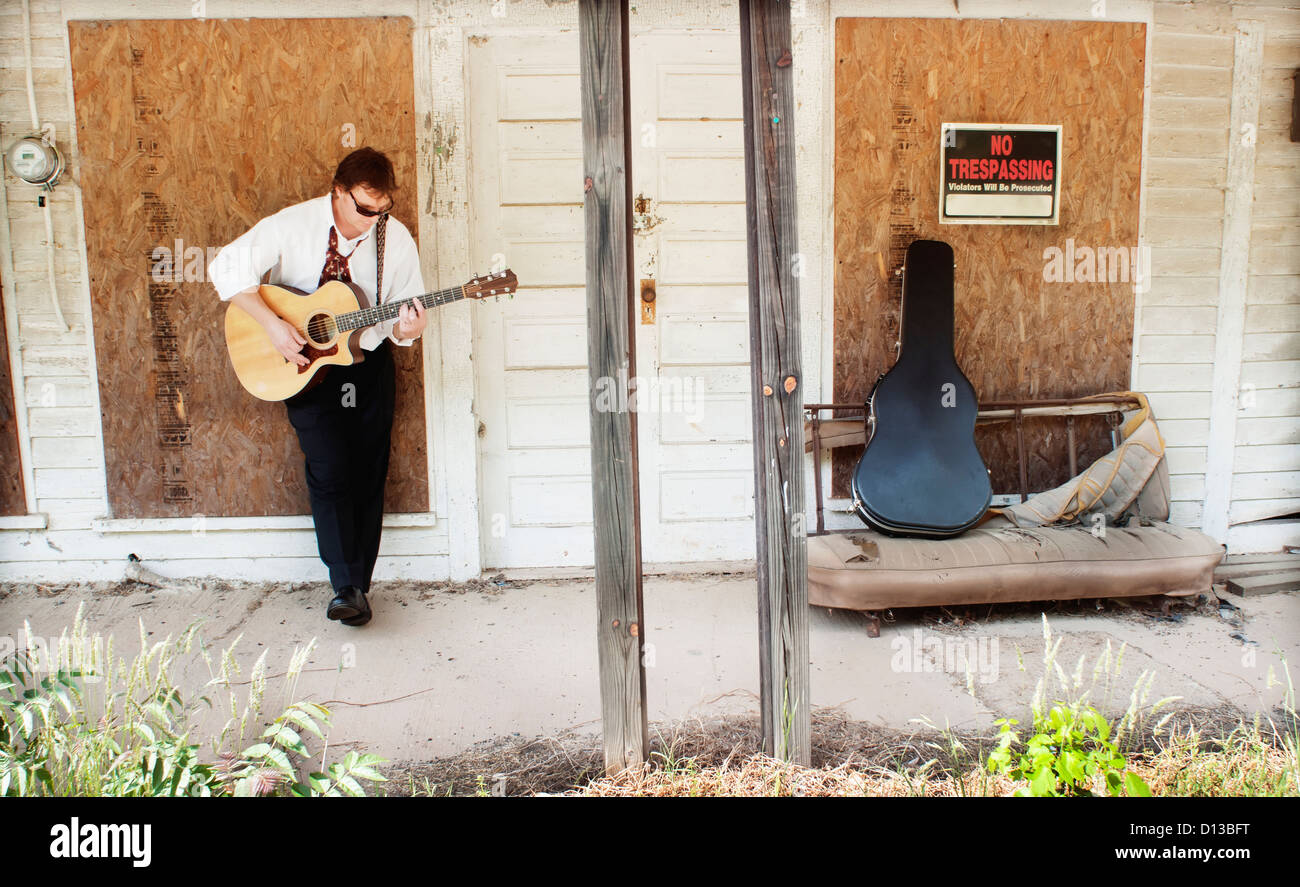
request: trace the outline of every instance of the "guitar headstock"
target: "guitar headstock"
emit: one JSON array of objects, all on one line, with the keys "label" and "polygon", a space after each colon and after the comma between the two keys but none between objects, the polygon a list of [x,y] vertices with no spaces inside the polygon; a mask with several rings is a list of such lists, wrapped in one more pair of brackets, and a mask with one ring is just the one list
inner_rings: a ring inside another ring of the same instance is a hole
[{"label": "guitar headstock", "polygon": [[464,287],[465,298],[479,299],[503,295],[512,295],[518,287],[518,281],[516,275],[509,269],[484,275],[478,275],[471,279]]}]

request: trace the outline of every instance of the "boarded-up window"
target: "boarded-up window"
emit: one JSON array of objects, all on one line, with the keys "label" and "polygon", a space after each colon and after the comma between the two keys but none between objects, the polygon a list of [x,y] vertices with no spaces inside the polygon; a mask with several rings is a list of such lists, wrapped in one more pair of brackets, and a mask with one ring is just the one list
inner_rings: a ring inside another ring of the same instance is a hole
[{"label": "boarded-up window", "polygon": [[[405,18],[69,22],[69,26],[109,502],[114,517],[301,514],[309,511],[302,456],[282,404],[258,401],[240,387],[230,367],[222,333],[225,307],[205,278],[208,250],[218,248],[284,206],[327,193],[336,162],[355,146],[371,145],[392,157],[401,189],[394,215],[415,232],[415,154],[411,21]],[[421,349],[396,348],[398,382],[387,511],[425,511],[428,506]],[[151,276],[159,248],[173,251],[180,282]]]},{"label": "boarded-up window", "polygon": [[[900,305],[899,269],[909,242],[919,238],[944,240],[953,246],[956,262],[956,357],[982,401],[1077,396],[1129,388],[1134,308],[1132,269],[1124,280],[1098,282],[1048,282],[1044,275],[1051,247],[1082,261],[1081,248],[1098,249],[1131,251],[1138,243],[1145,24],[1108,22],[840,18],[836,26],[834,398],[836,402],[863,402],[876,378],[894,364]],[[943,122],[1059,124],[1063,127],[1060,226],[939,225],[937,213],[940,131]],[[1029,430],[1029,487],[1042,490],[1064,481],[1068,472],[1063,427],[1050,432]],[[1014,434],[1004,428],[982,431],[977,440],[1000,493],[1017,488]],[[1081,465],[1111,447],[1103,424],[1081,422]],[[848,477],[862,450],[836,451],[834,493],[845,496]]]},{"label": "boarded-up window", "polygon": [[0,516],[23,515],[27,513],[16,421],[12,373],[9,361],[9,351],[3,300],[0,298]]}]

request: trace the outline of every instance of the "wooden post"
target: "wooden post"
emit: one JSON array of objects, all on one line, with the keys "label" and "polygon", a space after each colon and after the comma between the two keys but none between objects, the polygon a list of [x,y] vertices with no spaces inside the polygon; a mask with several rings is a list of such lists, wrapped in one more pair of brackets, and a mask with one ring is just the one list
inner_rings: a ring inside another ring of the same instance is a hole
[{"label": "wooden post", "polygon": [[[593,511],[598,619],[597,632],[606,773],[611,775],[647,759],[648,733],[642,653],[644,637],[635,411],[628,409],[627,380],[635,373],[632,239],[628,75],[628,2],[579,1],[584,177],[584,204]],[[619,393],[617,409],[609,409],[608,398],[596,398],[612,384]]]},{"label": "wooden post", "polygon": [[811,760],[806,529],[804,510],[801,347],[799,317],[793,95],[790,12],[788,4],[774,0],[741,0],[742,86],[744,105],[751,348],[754,430],[755,499],[760,643],[760,692],[763,741],[766,754],[807,766]]},{"label": "wooden post", "polygon": [[1251,236],[1257,147],[1254,137],[1259,122],[1264,36],[1264,25],[1254,22],[1238,21],[1235,32],[1223,228],[1221,242],[1215,344],[1201,529],[1219,543],[1228,543],[1239,412],[1249,416],[1252,401],[1243,401],[1241,380],[1250,268]]}]

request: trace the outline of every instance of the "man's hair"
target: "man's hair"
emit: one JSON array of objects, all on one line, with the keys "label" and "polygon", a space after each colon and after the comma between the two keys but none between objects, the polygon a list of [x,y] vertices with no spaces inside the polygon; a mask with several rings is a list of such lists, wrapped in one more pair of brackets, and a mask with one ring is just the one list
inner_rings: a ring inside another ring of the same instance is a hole
[{"label": "man's hair", "polygon": [[397,189],[393,165],[386,155],[370,147],[362,147],[348,154],[339,164],[334,175],[333,184],[349,191],[358,185],[362,185],[386,195],[392,195]]}]

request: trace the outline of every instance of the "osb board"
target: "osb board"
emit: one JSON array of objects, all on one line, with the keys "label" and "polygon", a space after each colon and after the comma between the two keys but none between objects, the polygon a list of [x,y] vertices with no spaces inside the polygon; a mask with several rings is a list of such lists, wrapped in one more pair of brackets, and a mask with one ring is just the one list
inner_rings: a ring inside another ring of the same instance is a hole
[{"label": "osb board", "polygon": [[0,300],[0,516],[26,515],[27,511],[18,438],[9,353],[3,300]]},{"label": "osb board", "polygon": [[[327,193],[337,161],[355,147],[370,145],[391,156],[400,187],[394,215],[415,232],[415,145],[411,21],[406,18],[351,18],[347,19],[69,22],[69,28],[110,506],[114,517],[278,515],[310,513],[302,453],[283,404],[259,401],[242,390],[229,364],[222,333],[225,309],[206,277],[206,260],[176,261],[183,283],[152,280],[155,247],[219,248],[284,206]],[[428,509],[421,348],[395,348],[398,394],[385,510],[422,512]]]},{"label": "osb board", "polygon": [[[1106,22],[840,18],[836,24],[835,101],[835,194],[834,401],[863,402],[876,378],[894,364],[901,300],[899,269],[909,242],[922,237],[951,243],[956,257],[955,355],[981,401],[1078,396],[1129,387],[1134,306],[1132,283],[1045,283],[1044,250],[1068,244],[1130,248],[1137,244],[1145,33],[1144,23]],[[940,127],[943,122],[1061,124],[1062,142],[1060,225],[939,225],[938,218]],[[1047,489],[1068,479],[1063,427],[1030,424],[1026,435],[1030,489]],[[981,430],[976,439],[999,492],[1018,489],[1015,434],[1008,428]],[[1080,466],[1111,448],[1103,423],[1079,422]],[[833,494],[844,496],[862,448],[845,448],[835,453]]]}]

